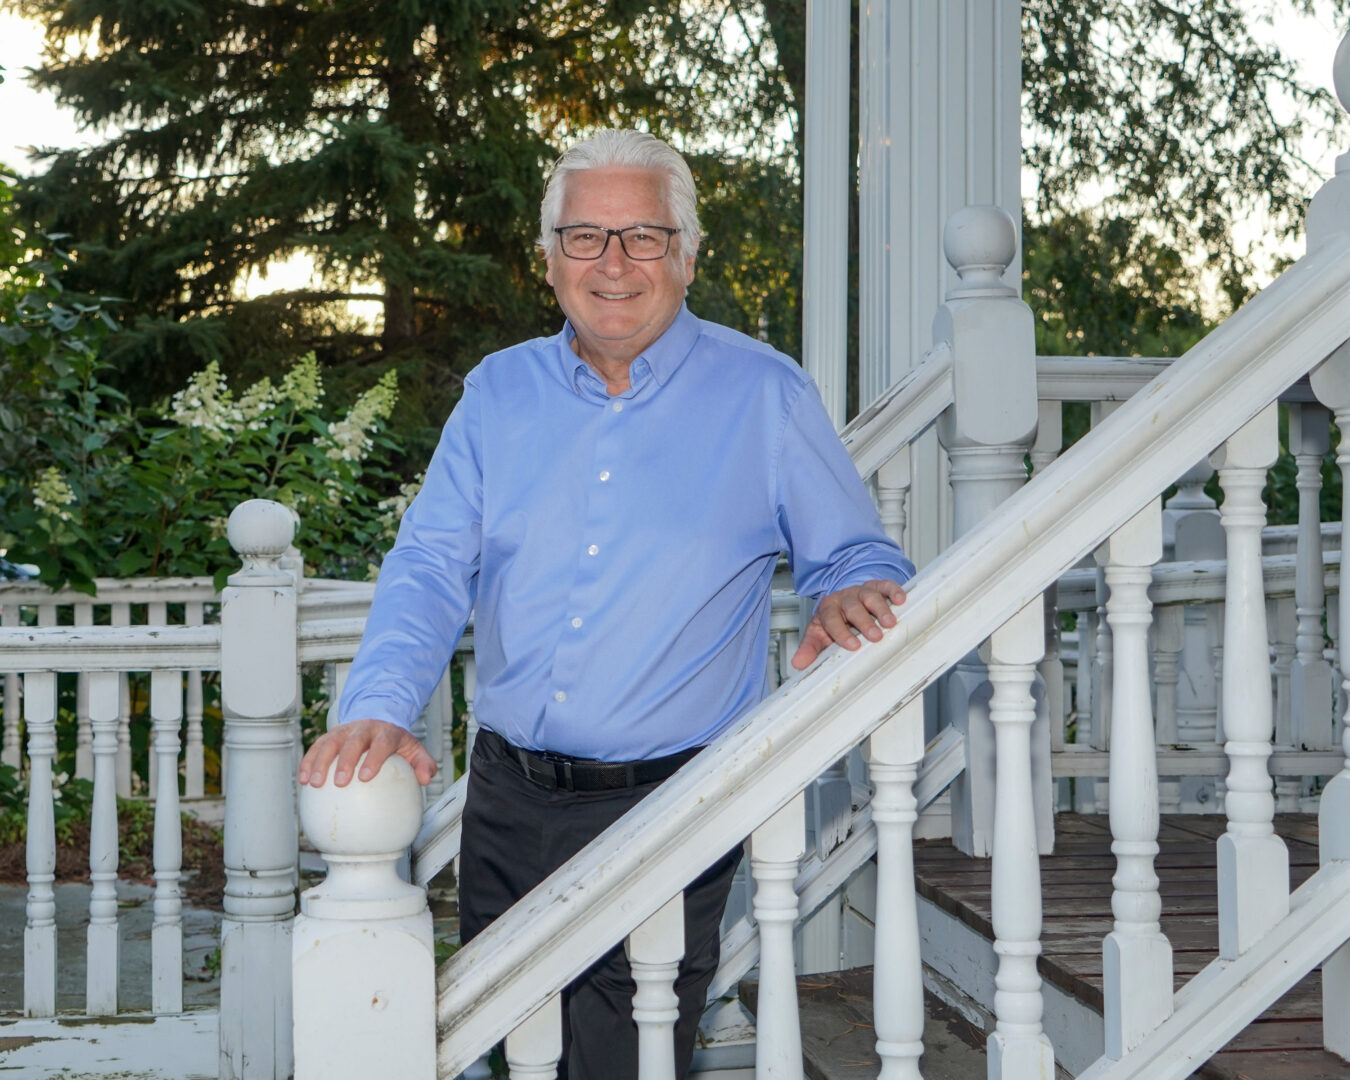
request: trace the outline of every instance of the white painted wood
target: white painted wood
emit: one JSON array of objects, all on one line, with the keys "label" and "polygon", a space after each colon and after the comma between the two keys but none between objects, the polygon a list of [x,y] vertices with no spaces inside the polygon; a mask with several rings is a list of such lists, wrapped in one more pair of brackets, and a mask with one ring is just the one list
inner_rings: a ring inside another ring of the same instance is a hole
[{"label": "white painted wood", "polygon": [[116,672],[94,672],[88,674],[89,712],[92,731],[92,775],[94,786],[90,839],[90,876],[91,886],[87,940],[86,1012],[91,1016],[116,1015],[118,1003],[119,948],[118,906],[116,886],[119,857],[116,794],[116,767],[120,680]]},{"label": "white painted wood", "polygon": [[755,886],[753,912],[760,931],[759,987],[756,1014],[757,1042],[755,1080],[800,1080],[802,1074],[801,1040],[792,941],[799,903],[793,888],[804,849],[805,819],[804,797],[799,793],[751,834],[748,849]]},{"label": "white painted wood", "polygon": [[[86,673],[80,672],[77,676],[76,715],[76,759],[75,777],[92,780],[93,776],[92,741],[92,731],[90,725],[88,698],[89,692]],[[73,611],[73,625],[78,626],[93,626],[93,605],[87,602],[76,602]]]},{"label": "white painted wood", "polygon": [[874,789],[871,805],[877,851],[873,1014],[877,1038],[877,1053],[881,1060],[880,1080],[922,1080],[917,1063],[923,1051],[924,1013],[922,975],[913,870],[912,832],[918,809],[912,789],[924,751],[923,740],[924,720],[922,696],[916,698],[871,734],[868,765]]},{"label": "white painted wood", "polygon": [[1053,1051],[1041,1025],[1043,1006],[1041,980],[1035,964],[1040,953],[1041,911],[1039,864],[1031,786],[1031,727],[1036,715],[1031,690],[1035,667],[1044,654],[1042,601],[1038,596],[990,636],[985,657],[993,690],[989,713],[996,739],[996,779],[993,851],[991,873],[991,920],[995,935],[994,949],[999,958],[994,999],[997,1023],[987,1042],[989,1080],[1054,1080]]},{"label": "white painted wood", "polygon": [[807,0],[805,125],[802,320],[803,366],[816,382],[828,415],[838,430],[846,420],[847,373],[848,189],[849,178],[850,14],[845,0]]},{"label": "white painted wood", "polygon": [[465,753],[466,773],[469,769],[473,750],[479,728],[477,720],[475,699],[476,691],[476,659],[471,651],[463,657],[463,682],[466,707],[465,744]]},{"label": "white painted wood", "polygon": [[[18,769],[22,759],[20,690],[22,680],[17,672],[9,672],[3,675],[3,732],[0,736],[0,763]],[[13,599],[0,603],[0,632],[20,626],[20,605]]]},{"label": "white painted wood", "polygon": [[[1296,606],[1293,597],[1272,597],[1267,591],[1267,611],[1272,661],[1274,733],[1273,746],[1280,749],[1296,750],[1292,704],[1291,674],[1296,654],[1295,640],[1297,623]],[[1277,773],[1275,781],[1275,810],[1277,814],[1299,812],[1303,785],[1301,777]],[[1328,663],[1327,726],[1331,727],[1332,694],[1330,689],[1331,669]]]},{"label": "white painted wood", "polygon": [[1266,472],[1278,453],[1277,412],[1273,402],[1232,436],[1216,455],[1224,498],[1220,517],[1227,536],[1228,571],[1224,626],[1224,665],[1222,677],[1222,717],[1230,766],[1224,790],[1228,827],[1217,843],[1220,956],[1231,960],[1247,950],[1288,912],[1288,850],[1273,829],[1274,802],[1268,765],[1273,731],[1272,700],[1259,534],[1266,517],[1261,495]]},{"label": "white painted wood", "polygon": [[[1017,227],[1011,216],[996,207],[967,207],[953,215],[944,232],[944,249],[959,278],[935,320],[934,337],[952,342],[953,405],[938,419],[938,438],[950,457],[955,536],[965,536],[1026,481],[1025,456],[1033,441],[1038,421],[1033,320],[1030,310],[1000,276],[1017,253]],[[953,844],[967,854],[988,855],[992,841],[994,736],[988,718],[989,687],[981,664],[970,656],[942,684],[940,708],[944,724],[956,727],[966,739],[967,768],[952,788]]]},{"label": "white painted wood", "polygon": [[[150,716],[151,731],[148,743],[148,759],[146,772],[148,795],[151,800],[156,800],[159,777],[155,739],[153,711]],[[155,600],[146,604],[146,626],[151,627],[164,627],[168,625],[167,612],[167,604],[163,601]],[[177,711],[181,721],[181,703]],[[181,687],[179,692],[181,697]]]},{"label": "white painted wood", "polygon": [[1203,985],[1203,993],[1180,992],[1173,1015],[1120,1060],[1104,1057],[1077,1076],[1079,1080],[1183,1080],[1314,968],[1327,955],[1350,936],[1350,864],[1338,862],[1320,869],[1295,892],[1289,913],[1237,960],[1218,959],[1191,980]]},{"label": "white painted wood", "polygon": [[1108,539],[1101,552],[1108,587],[1107,616],[1112,624],[1114,652],[1109,811],[1117,868],[1113,880],[1112,909],[1116,924],[1103,943],[1103,973],[1105,1054],[1118,1058],[1170,1015],[1173,988],[1171,947],[1160,926],[1162,904],[1153,861],[1158,852],[1159,794],[1147,640],[1152,615],[1146,592],[1151,578],[1150,568],[1162,555],[1161,500],[1155,500]]},{"label": "white painted wood", "polygon": [[676,1080],[674,1032],[679,1015],[679,1002],[674,987],[685,949],[683,893],[677,895],[628,935],[625,946],[636,988],[633,1000],[633,1018],[638,1030],[638,1074],[641,1080]]},{"label": "white painted wood", "polygon": [[[118,748],[116,762],[117,797],[130,798],[132,794],[132,766],[130,728],[131,722],[131,702],[129,681],[127,671],[133,668],[120,668],[119,676]],[[110,625],[114,627],[127,627],[131,625],[131,606],[129,601],[113,602],[110,609]]]},{"label": "white painted wood", "polygon": [[[1180,657],[1184,639],[1184,608],[1177,604],[1155,609],[1152,630],[1152,645],[1156,740],[1158,746],[1173,746],[1178,742],[1177,696],[1180,677]],[[1179,812],[1181,795],[1179,778],[1171,775],[1159,776],[1159,811],[1164,814]]]},{"label": "white painted wood", "polygon": [[557,991],[706,866],[707,853],[727,850],[739,840],[749,822],[810,781],[824,761],[837,759],[933,677],[1016,612],[1175,479],[1175,462],[1195,460],[1263,407],[1319,357],[1350,336],[1350,251],[1331,247],[1304,258],[1168,369],[1146,396],[1129,402],[1046,469],[1042,482],[1023,489],[923,570],[911,586],[904,618],[878,642],[846,655],[832,648],[809,670],[745,715],[726,736],[451,959],[439,980],[440,1070],[453,1075],[519,1022],[541,996]]},{"label": "white painted wood", "polygon": [[222,701],[229,766],[225,781],[224,853],[226,880],[222,931],[221,1040],[220,1080],[278,1080],[291,1074],[291,940],[298,856],[292,715],[296,690],[296,600],[294,578],[278,564],[295,529],[290,511],[276,503],[250,499],[233,510],[228,527],[231,544],[243,559],[243,568],[231,576],[222,596],[221,631]]},{"label": "white painted wood", "polygon": [[[186,713],[186,744],[184,758],[184,793],[188,799],[202,798],[205,794],[205,776],[203,726],[203,694],[202,673],[200,669],[187,670]],[[188,601],[185,605],[185,626],[199,626],[204,624],[204,604],[200,601]]]},{"label": "white painted wood", "polygon": [[1326,749],[1333,746],[1332,681],[1330,667],[1323,654],[1324,578],[1320,524],[1321,463],[1329,447],[1329,414],[1319,403],[1288,407],[1288,438],[1297,463],[1296,483],[1299,497],[1298,541],[1298,567],[1296,597],[1297,631],[1295,642],[1296,653],[1290,673],[1291,710],[1300,745],[1310,749]]},{"label": "white painted wood", "polygon": [[935,421],[952,400],[951,347],[948,341],[936,341],[924,355],[922,361],[900,377],[887,391],[863,409],[839,434],[860,474],[864,479],[871,477],[889,460],[911,446]]},{"label": "white painted wood", "polygon": [[904,548],[907,519],[906,512],[906,500],[909,492],[911,473],[911,455],[909,446],[905,445],[879,468],[875,476],[878,511],[884,530],[889,537]]},{"label": "white painted wood", "polygon": [[384,1076],[429,1080],[435,1076],[434,947],[425,889],[400,880],[396,866],[422,821],[422,794],[410,764],[396,756],[385,763],[371,781],[300,789],[300,810],[306,832],[329,865],[328,877],[301,897],[302,914],[296,922],[287,991],[293,987],[296,1080],[327,1080]]},{"label": "white painted wood", "polygon": [[158,777],[154,824],[154,922],[152,930],[152,1010],[157,1013],[176,1013],[182,1010],[183,935],[182,930],[182,901],[179,883],[182,863],[182,832],[178,783],[179,734],[183,715],[183,677],[180,671],[157,671],[152,673],[150,709],[153,727],[153,747],[154,769]]},{"label": "white painted wood", "polygon": [[561,996],[556,994],[546,999],[543,1004],[506,1037],[505,1051],[510,1080],[553,1080],[557,1075],[557,1065],[562,1052],[561,1017]]},{"label": "white painted wood", "polygon": [[55,1015],[57,948],[54,890],[55,848],[54,814],[52,794],[53,762],[56,749],[55,727],[57,704],[57,686],[55,672],[32,672],[25,675],[23,689],[24,715],[28,738],[29,782],[26,852],[28,891],[24,937],[24,1016],[42,1017]]}]

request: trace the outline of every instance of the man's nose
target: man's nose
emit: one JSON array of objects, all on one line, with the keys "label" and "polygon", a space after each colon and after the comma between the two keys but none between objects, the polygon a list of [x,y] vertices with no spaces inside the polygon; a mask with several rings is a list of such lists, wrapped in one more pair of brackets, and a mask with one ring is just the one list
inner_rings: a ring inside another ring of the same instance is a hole
[{"label": "man's nose", "polygon": [[622,245],[620,235],[611,235],[601,257],[600,268],[606,275],[617,276],[628,270],[629,259]]}]

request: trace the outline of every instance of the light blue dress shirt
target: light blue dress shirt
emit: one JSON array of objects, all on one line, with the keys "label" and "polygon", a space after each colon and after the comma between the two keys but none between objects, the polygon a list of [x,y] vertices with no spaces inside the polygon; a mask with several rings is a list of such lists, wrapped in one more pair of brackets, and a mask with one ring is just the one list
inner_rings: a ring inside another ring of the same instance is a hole
[{"label": "light blue dress shirt", "polygon": [[879,577],[904,582],[915,568],[882,530],[877,514],[808,377],[792,360],[762,343],[681,310],[667,332],[631,364],[631,389],[611,398],[597,374],[571,350],[572,328],[488,356],[470,375],[381,573],[363,639],[338,710],[343,721],[371,717],[410,727],[438,682],[474,609],[478,721],[517,746],[609,761],[645,759],[708,743],[765,695],[772,578],[780,551],[788,552],[797,592],[814,598]]}]

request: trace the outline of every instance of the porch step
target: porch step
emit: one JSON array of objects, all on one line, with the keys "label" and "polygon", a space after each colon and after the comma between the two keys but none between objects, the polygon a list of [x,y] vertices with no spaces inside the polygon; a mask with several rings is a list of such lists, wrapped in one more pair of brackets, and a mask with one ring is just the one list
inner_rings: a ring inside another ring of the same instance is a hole
[{"label": "porch step", "polygon": [[[1056,1047],[1056,1057],[1076,1074],[1101,1054],[1102,972],[1101,940],[1112,928],[1110,902],[1115,861],[1110,851],[1109,823],[1103,815],[1058,815],[1055,853],[1041,858],[1044,921],[1040,967],[1047,998],[1046,1029]],[[925,931],[925,961],[936,969],[935,985],[984,986],[992,996],[993,968],[989,861],[963,856],[945,842],[928,842],[915,847],[916,884]],[[1223,818],[1171,814],[1162,819],[1156,865],[1163,901],[1162,926],[1173,946],[1175,981],[1178,988],[1218,955],[1215,842],[1226,826]],[[1193,1075],[1199,1080],[1348,1080],[1350,1065],[1323,1050],[1320,977],[1316,971],[1294,987]],[[1318,869],[1316,815],[1278,814],[1275,827],[1289,848],[1291,887],[1298,887]],[[986,1014],[991,1003],[976,998],[959,1004],[970,1015]],[[967,961],[972,970],[955,970],[954,956]]]},{"label": "porch step", "polygon": [[[870,966],[838,972],[799,976],[798,995],[802,1034],[804,1071],[809,1080],[857,1080],[875,1075],[881,1063],[875,1051],[876,1035],[872,1023],[872,970]],[[925,1080],[976,1080],[985,1076],[984,1034],[935,997],[927,996],[924,1053],[919,1063]],[[746,979],[738,983],[741,1000],[753,1014],[757,1003],[758,980]]]}]

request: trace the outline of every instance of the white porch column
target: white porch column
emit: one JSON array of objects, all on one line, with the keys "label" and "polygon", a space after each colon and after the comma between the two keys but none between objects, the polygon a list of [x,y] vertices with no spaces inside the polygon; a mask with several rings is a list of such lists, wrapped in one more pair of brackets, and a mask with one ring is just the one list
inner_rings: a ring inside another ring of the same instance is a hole
[{"label": "white porch column", "polygon": [[[950,456],[955,535],[968,532],[1026,482],[1025,456],[1034,439],[1038,420],[1033,315],[1001,275],[1017,253],[1016,222],[998,207],[968,207],[954,214],[945,231],[945,250],[960,279],[934,323],[934,340],[950,340],[952,351],[953,405],[938,419],[938,437]],[[942,722],[961,731],[965,738],[967,768],[951,787],[953,843],[965,853],[983,856],[993,851],[993,732],[988,715],[990,690],[982,664],[972,653],[940,684]],[[1046,780],[1037,813],[1042,850],[1049,850],[1052,830],[1048,727],[1042,724]]]},{"label": "white porch column", "polygon": [[[1346,343],[1312,372],[1311,384],[1318,399],[1332,410],[1341,436],[1337,448],[1337,463],[1341,471],[1343,491],[1350,488],[1350,346]],[[1350,944],[1339,949],[1322,964],[1323,1036],[1326,1049],[1350,1061]],[[1350,150],[1338,157],[1335,176],[1314,196],[1306,218],[1310,250],[1327,243],[1343,243],[1345,230],[1350,227]],[[1319,835],[1323,865],[1332,860],[1350,860],[1350,725],[1345,726],[1343,736],[1348,765],[1324,789],[1319,812]],[[1346,35],[1336,53],[1334,71],[1336,92],[1342,105],[1350,111],[1350,33]],[[1341,634],[1350,633],[1350,589],[1343,582],[1334,614]],[[1350,695],[1350,647],[1340,642],[1342,693]],[[1342,536],[1350,535],[1350,500],[1342,500]]]},{"label": "white porch column", "polygon": [[[954,280],[942,253],[942,226],[953,212],[971,203],[998,206],[1020,221],[1020,142],[1021,4],[1015,0],[943,0],[942,4],[901,0],[874,0],[859,7],[860,405],[864,406],[919,362],[931,343],[931,323]],[[951,542],[951,509],[944,456],[931,432],[915,443],[908,551],[920,567],[927,564]],[[1005,284],[1020,291],[1021,260],[1015,253],[1002,273]]]},{"label": "white porch column", "polygon": [[803,337],[803,367],[815,379],[828,414],[838,430],[846,421],[848,262],[848,189],[851,14],[848,0],[807,0],[805,126],[805,159],[803,167],[804,245],[802,301]]},{"label": "white porch column", "polygon": [[1322,621],[1325,607],[1324,572],[1320,518],[1321,464],[1329,445],[1329,416],[1322,405],[1304,404],[1289,407],[1289,444],[1297,463],[1296,482],[1299,500],[1295,598],[1296,620],[1295,653],[1290,673],[1291,732],[1295,746],[1310,749],[1330,749],[1333,745],[1333,701],[1331,668],[1324,656]]},{"label": "white porch column", "polygon": [[222,595],[222,701],[229,766],[225,781],[224,857],[226,874],[221,965],[220,1080],[282,1080],[292,1074],[291,945],[298,856],[292,715],[297,701],[297,604],[294,577],[278,564],[295,531],[291,512],[279,503],[252,499],[235,508],[227,525],[230,543],[243,560],[243,568],[231,576]]},{"label": "white porch column", "polygon": [[1273,402],[1234,434],[1215,455],[1225,496],[1220,517],[1227,536],[1227,562],[1221,702],[1226,751],[1230,764],[1226,785],[1227,829],[1217,844],[1220,957],[1235,959],[1289,912],[1288,852],[1283,840],[1273,831],[1273,782],[1267,767],[1273,732],[1273,708],[1260,536],[1267,517],[1261,495],[1268,468],[1278,457],[1277,407]]},{"label": "white porch column", "polygon": [[338,787],[330,782],[319,788],[300,788],[300,812],[305,830],[330,866],[326,880],[301,894],[301,916],[296,920],[290,979],[294,994],[295,1080],[365,1080],[376,1077],[435,1080],[435,982],[433,928],[424,888],[400,880],[395,867],[421,826],[424,797],[410,765],[397,755],[387,760],[373,779]]}]

